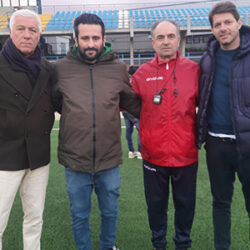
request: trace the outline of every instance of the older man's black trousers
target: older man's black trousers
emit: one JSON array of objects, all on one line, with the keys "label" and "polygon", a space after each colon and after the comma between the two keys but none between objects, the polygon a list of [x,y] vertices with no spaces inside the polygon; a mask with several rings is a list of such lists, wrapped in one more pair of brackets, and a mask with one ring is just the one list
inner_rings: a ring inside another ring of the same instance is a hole
[{"label": "older man's black trousers", "polygon": [[191,243],[190,234],[194,216],[196,193],[196,180],[198,163],[196,162],[190,165],[182,167],[164,167],[155,165],[145,161],[143,161],[144,182],[145,194],[148,210],[148,217],[150,228],[152,232],[152,242],[154,247],[161,250],[166,249],[167,215],[169,192],[169,185],[171,181],[173,198],[175,209],[175,235],[174,240],[176,245],[176,249],[187,248],[191,247]]}]

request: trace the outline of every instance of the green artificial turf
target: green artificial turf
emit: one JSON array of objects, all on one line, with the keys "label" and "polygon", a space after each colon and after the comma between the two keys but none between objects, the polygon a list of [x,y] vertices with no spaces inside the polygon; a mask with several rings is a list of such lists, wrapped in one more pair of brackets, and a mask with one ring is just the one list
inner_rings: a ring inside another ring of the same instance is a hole
[{"label": "green artificial turf", "polygon": [[[120,168],[122,184],[121,185],[119,203],[119,213],[117,237],[117,244],[121,250],[152,250],[151,235],[148,224],[145,200],[144,196],[142,172],[142,160],[127,158],[128,152],[125,137],[125,130],[123,127],[122,131],[123,163]],[[57,146],[58,130],[53,130],[51,137],[51,165],[49,182],[44,213],[44,223],[42,237],[42,250],[74,250],[75,248],[71,226],[68,197],[66,191],[64,168],[58,164],[57,157]],[[195,217],[192,232],[192,250],[213,250],[213,232],[211,214],[211,206],[212,202],[207,170],[205,162],[205,154],[203,150],[200,152],[197,188],[197,196]],[[245,210],[243,197],[239,181],[236,179],[232,209],[232,241],[231,250],[245,250],[250,249],[249,240],[249,221]],[[19,195],[17,195],[10,215],[9,222],[3,237],[3,250],[22,250],[22,219],[23,215]],[[96,196],[94,194],[92,200],[91,226],[93,246],[93,250],[99,250],[99,236],[100,218]],[[173,241],[174,231],[173,221],[174,213],[172,198],[170,194],[169,210],[168,213],[168,233],[167,235],[168,245],[167,249],[171,250],[175,249]],[[53,127],[58,128],[58,120]],[[136,133],[134,133],[134,141],[136,145]]]}]

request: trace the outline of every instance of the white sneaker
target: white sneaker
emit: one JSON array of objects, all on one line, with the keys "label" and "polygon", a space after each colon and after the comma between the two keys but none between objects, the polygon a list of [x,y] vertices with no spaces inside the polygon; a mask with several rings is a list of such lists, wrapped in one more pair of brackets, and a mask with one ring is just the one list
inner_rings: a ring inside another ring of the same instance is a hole
[{"label": "white sneaker", "polygon": [[136,152],[129,151],[128,156],[128,158],[132,159],[137,157],[137,156]]},{"label": "white sneaker", "polygon": [[142,159],[141,153],[138,151],[137,153],[136,151],[136,155],[137,159]]},{"label": "white sneaker", "polygon": [[110,250],[120,250],[115,246],[112,246],[114,247]]}]

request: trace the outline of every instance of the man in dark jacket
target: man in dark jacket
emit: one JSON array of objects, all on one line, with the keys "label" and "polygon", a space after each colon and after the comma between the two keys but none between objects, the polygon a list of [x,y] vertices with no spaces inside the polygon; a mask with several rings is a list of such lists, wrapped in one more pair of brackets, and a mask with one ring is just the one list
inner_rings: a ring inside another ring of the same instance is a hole
[{"label": "man in dark jacket", "polygon": [[98,197],[99,206],[101,213],[101,221],[100,250],[117,249],[115,246],[118,211],[118,202],[120,182],[119,166],[122,162],[122,155],[120,137],[121,133],[120,114],[120,107],[127,110],[138,117],[140,110],[140,102],[136,95],[129,85],[129,80],[126,65],[120,62],[111,50],[111,44],[106,42],[104,25],[101,19],[96,15],[86,13],[76,18],[74,23],[75,45],[68,53],[65,59],[59,60],[57,64],[58,78],[56,97],[60,100],[58,109],[61,113],[58,154],[60,163],[65,166],[67,189],[69,195],[73,229],[75,242],[78,250],[92,250],[89,223],[92,190],[95,190]]},{"label": "man in dark jacket", "polygon": [[202,74],[200,82],[200,100],[198,116],[198,148],[205,142],[206,155],[213,201],[214,246],[218,250],[230,249],[231,204],[233,192],[233,186],[236,171],[241,182],[247,211],[250,217],[250,72],[249,68],[250,62],[250,28],[243,25],[235,5],[230,2],[222,2],[214,6],[209,15],[212,31],[214,35],[209,41],[207,50],[200,62],[202,70]]},{"label": "man in dark jacket", "polygon": [[[7,225],[8,219],[18,188],[20,188],[20,192],[24,214],[23,227],[23,250],[40,250],[40,242],[43,220],[42,218],[47,184],[48,180],[50,156],[50,134],[54,120],[54,111],[52,107],[51,89],[52,69],[50,64],[45,60],[41,58],[41,53],[38,44],[41,32],[41,25],[39,17],[35,12],[23,9],[15,12],[10,19],[10,38],[5,42],[0,55],[0,169],[0,249],[2,249],[2,236]],[[8,242],[3,249],[9,249],[12,243]],[[19,249],[16,245],[15,249]]]}]

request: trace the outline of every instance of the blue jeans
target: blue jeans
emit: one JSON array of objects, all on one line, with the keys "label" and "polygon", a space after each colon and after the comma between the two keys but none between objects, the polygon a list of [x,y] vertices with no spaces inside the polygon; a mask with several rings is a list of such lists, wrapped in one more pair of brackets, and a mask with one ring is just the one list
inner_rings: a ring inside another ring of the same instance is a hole
[{"label": "blue jeans", "polygon": [[101,214],[100,250],[106,250],[111,248],[114,246],[116,238],[117,221],[118,213],[118,202],[120,182],[120,171],[119,166],[111,169],[92,174],[84,173],[71,170],[68,168],[65,169],[66,180],[67,184],[67,190],[70,201],[70,209],[72,220],[72,226],[74,235],[74,239],[78,250],[91,250],[92,246],[89,219],[91,207],[91,195],[94,188],[98,198],[99,207]]},{"label": "blue jeans", "polygon": [[126,137],[127,143],[129,150],[130,151],[135,152],[132,139],[132,135],[134,127],[135,126],[137,130],[138,133],[137,138],[138,147],[138,151],[141,152],[141,145],[139,135],[139,120],[132,115],[126,112],[123,112],[124,119],[126,127]]}]

